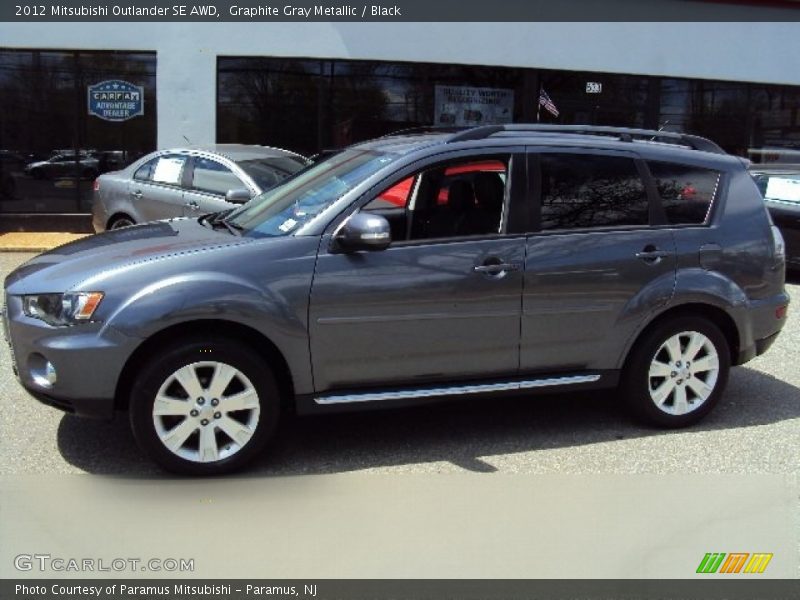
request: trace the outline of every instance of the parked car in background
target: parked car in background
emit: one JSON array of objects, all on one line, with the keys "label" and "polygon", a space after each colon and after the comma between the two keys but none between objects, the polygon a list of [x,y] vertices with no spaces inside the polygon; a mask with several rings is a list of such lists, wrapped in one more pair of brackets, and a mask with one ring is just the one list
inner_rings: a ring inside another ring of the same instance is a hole
[{"label": "parked car in background", "polygon": [[97,157],[87,153],[81,153],[76,155],[74,151],[59,151],[46,160],[29,163],[24,170],[25,174],[37,179],[75,178],[92,179],[98,175],[99,171]]},{"label": "parked car in background", "polygon": [[223,144],[201,148],[181,148],[158,151],[147,155],[121,170],[100,175],[94,182],[93,225],[96,232],[124,227],[139,223],[181,216],[194,217],[235,207],[274,186],[306,166],[309,162],[305,157],[289,151],[270,147],[250,145]]},{"label": "parked car in background", "polygon": [[[457,397],[617,387],[638,419],[659,427],[684,427],[700,421],[721,400],[730,369],[766,352],[785,324],[789,297],[785,290],[784,244],[744,163],[704,138],[664,132],[599,127],[509,125],[480,127],[457,132],[383,137],[343,149],[233,211],[151,223],[81,239],[34,258],[5,279],[6,317],[13,367],[22,384],[35,398],[78,415],[104,417],[126,410],[138,444],[166,469],[190,474],[216,474],[240,467],[262,450],[286,410],[309,414],[381,406],[401,406]],[[152,182],[155,173],[189,182],[206,155],[166,152],[138,165]],[[409,178],[408,193],[385,193]]]},{"label": "parked car in background", "polygon": [[772,164],[768,165],[754,164],[750,167],[751,173],[764,198],[773,221],[780,230],[785,240],[787,267],[793,269],[800,269],[800,164]]}]

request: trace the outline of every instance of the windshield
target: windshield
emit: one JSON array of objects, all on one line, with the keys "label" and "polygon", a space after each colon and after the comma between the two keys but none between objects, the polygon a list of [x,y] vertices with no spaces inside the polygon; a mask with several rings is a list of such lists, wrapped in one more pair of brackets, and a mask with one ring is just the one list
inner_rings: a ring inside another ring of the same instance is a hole
[{"label": "windshield", "polygon": [[284,157],[277,157],[247,160],[237,162],[237,165],[251,177],[254,182],[264,191],[275,186],[288,177],[305,167],[307,163],[302,157],[286,156]]},{"label": "windshield", "polygon": [[328,207],[350,190],[386,165],[396,159],[398,155],[382,153],[361,149],[353,149],[344,151],[298,173],[281,185],[256,197],[245,205],[233,212],[226,220],[248,235],[259,237],[272,237],[289,235]]}]

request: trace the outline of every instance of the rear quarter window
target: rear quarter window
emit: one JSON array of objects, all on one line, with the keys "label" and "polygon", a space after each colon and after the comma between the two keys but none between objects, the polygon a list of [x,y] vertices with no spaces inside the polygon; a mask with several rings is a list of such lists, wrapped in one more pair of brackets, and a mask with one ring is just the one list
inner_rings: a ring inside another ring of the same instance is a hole
[{"label": "rear quarter window", "polygon": [[702,224],[706,222],[716,195],[721,175],[718,171],[692,166],[660,162],[648,162],[648,166],[661,199],[666,215],[669,224]]}]

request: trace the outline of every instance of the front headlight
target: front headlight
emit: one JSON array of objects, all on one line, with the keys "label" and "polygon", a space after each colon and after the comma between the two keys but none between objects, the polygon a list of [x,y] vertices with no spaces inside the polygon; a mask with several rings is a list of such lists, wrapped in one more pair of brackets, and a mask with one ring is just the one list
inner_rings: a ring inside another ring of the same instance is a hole
[{"label": "front headlight", "polygon": [[63,294],[43,294],[23,296],[23,311],[27,316],[39,319],[53,326],[61,326],[90,321],[94,313],[104,296],[103,292],[71,292]]}]

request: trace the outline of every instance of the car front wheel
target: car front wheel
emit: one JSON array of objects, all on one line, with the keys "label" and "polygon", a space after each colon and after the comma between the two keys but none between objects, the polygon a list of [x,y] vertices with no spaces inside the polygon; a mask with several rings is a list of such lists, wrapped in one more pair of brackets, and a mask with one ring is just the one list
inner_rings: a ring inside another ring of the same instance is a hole
[{"label": "car front wheel", "polygon": [[162,355],[145,365],[135,383],[131,397],[130,416],[133,431],[138,443],[156,462],[169,471],[195,475],[221,474],[238,469],[249,461],[263,448],[277,425],[280,403],[275,379],[260,357],[251,349],[224,339],[197,340],[172,346]]},{"label": "car front wheel", "polygon": [[646,334],[633,350],[623,376],[623,391],[632,410],[639,419],[653,425],[664,427],[683,427],[696,423],[710,412],[721,396],[727,382],[730,365],[730,350],[726,338],[715,324],[703,318],[687,316],[676,318],[658,325]]}]

